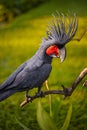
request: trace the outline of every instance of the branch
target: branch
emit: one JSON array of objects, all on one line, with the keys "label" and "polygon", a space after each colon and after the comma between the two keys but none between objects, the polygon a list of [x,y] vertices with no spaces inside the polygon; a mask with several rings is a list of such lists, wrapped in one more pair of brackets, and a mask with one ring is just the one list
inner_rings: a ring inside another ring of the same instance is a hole
[{"label": "branch", "polygon": [[[65,99],[67,96],[71,96],[71,95],[77,86],[85,76],[87,73],[87,68],[83,69],[82,71],[73,83],[70,88],[66,88],[63,84],[62,86],[63,90],[52,90],[41,92],[40,94],[29,97],[28,99],[23,101],[20,105],[20,107],[22,107],[28,103],[31,102],[36,99],[42,97],[40,98],[47,96],[45,95],[54,94],[59,94],[64,95]],[[84,86],[85,82],[87,86],[87,80],[86,80],[83,85],[84,87],[85,85]]]},{"label": "branch", "polygon": [[87,86],[87,79],[83,84],[83,86]]},{"label": "branch", "polygon": [[87,26],[84,31],[81,35],[80,38],[75,38],[71,40],[75,41],[78,41],[79,42],[83,37],[87,31]]}]

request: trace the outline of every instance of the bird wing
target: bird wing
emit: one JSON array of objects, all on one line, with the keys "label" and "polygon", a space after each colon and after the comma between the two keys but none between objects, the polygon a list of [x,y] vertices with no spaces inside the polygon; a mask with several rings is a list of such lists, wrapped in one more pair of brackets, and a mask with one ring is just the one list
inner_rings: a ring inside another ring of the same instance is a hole
[{"label": "bird wing", "polygon": [[31,89],[35,87],[40,87],[47,78],[48,78],[52,68],[50,64],[44,63],[46,64],[43,64],[39,67],[34,70],[30,71],[29,72],[24,70],[22,71],[20,71],[22,72],[18,74],[15,80],[14,85],[16,87],[13,87],[21,90],[24,89],[24,90],[27,89]]},{"label": "bird wing", "polygon": [[42,85],[42,84],[48,77],[50,73],[51,69],[51,65],[49,64],[42,64],[41,66],[36,68],[35,70],[35,68],[32,70],[31,71],[27,69],[25,69],[26,67],[19,73],[17,74],[13,82],[11,82],[13,83],[9,85],[4,88],[4,90],[8,90],[13,89],[19,91],[24,91],[25,90],[34,88]]}]

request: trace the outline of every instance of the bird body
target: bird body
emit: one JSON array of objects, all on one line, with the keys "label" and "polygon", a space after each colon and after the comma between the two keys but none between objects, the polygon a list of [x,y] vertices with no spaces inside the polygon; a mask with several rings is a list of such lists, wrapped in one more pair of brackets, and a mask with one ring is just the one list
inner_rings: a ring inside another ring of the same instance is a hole
[{"label": "bird body", "polygon": [[6,98],[16,92],[25,91],[29,90],[36,87],[42,88],[41,87],[44,81],[48,78],[52,68],[51,65],[52,58],[48,56],[42,52],[39,51],[43,49],[40,46],[40,48],[34,56],[30,59],[24,63],[20,66],[18,68],[15,72],[10,75],[6,81],[2,84],[1,83],[0,90],[0,101],[4,100]]},{"label": "bird body", "polygon": [[11,95],[17,92],[26,91],[26,95],[27,97],[27,92],[31,89],[35,88],[36,86],[38,89],[38,93],[40,92],[42,85],[43,84],[45,80],[47,80],[49,76],[52,69],[51,63],[54,56],[55,57],[60,57],[61,61],[61,62],[65,59],[66,53],[65,44],[72,39],[72,38],[75,34],[77,29],[77,24],[76,17],[74,17],[74,18],[70,24],[68,28],[69,28],[67,33],[65,33],[66,31],[65,22],[61,21],[57,22],[57,26],[56,24],[52,25],[51,29],[47,31],[47,39],[43,39],[41,44],[40,47],[35,54],[35,55],[18,67],[16,71],[11,74],[7,79],[5,82],[0,85],[0,101],[1,101],[7,98]]}]

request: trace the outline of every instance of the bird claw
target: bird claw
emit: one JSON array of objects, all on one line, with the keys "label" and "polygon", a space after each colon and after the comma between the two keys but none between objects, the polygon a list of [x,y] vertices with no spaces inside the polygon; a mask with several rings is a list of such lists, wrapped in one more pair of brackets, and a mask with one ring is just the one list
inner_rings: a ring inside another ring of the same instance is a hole
[{"label": "bird claw", "polygon": [[32,99],[31,101],[32,97],[28,95],[26,97],[26,102],[32,102]]},{"label": "bird claw", "polygon": [[64,99],[66,99],[66,97],[71,95],[71,94],[68,88],[67,88],[63,85],[60,86],[63,88],[64,95]]}]

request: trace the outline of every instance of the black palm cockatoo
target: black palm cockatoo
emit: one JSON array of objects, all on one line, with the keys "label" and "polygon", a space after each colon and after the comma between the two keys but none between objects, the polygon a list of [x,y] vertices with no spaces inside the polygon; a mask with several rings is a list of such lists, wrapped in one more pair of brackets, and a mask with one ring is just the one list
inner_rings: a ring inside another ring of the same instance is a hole
[{"label": "black palm cockatoo", "polygon": [[35,54],[35,55],[18,67],[16,71],[9,76],[5,82],[0,85],[0,101],[1,101],[7,98],[13,94],[17,92],[27,91],[26,92],[26,97],[28,97],[28,91],[36,87],[38,88],[38,93],[42,92],[41,91],[41,88],[43,83],[49,76],[52,69],[51,63],[53,58],[53,57],[60,58],[61,60],[61,62],[63,62],[66,56],[66,51],[65,47],[66,43],[68,43],[74,36],[77,30],[78,24],[77,19],[75,14],[70,18],[71,17],[66,17],[62,14],[57,15],[59,16],[54,17],[54,22],[52,22],[50,26],[49,25],[46,34],[47,32],[47,38],[43,38],[40,47]]}]

